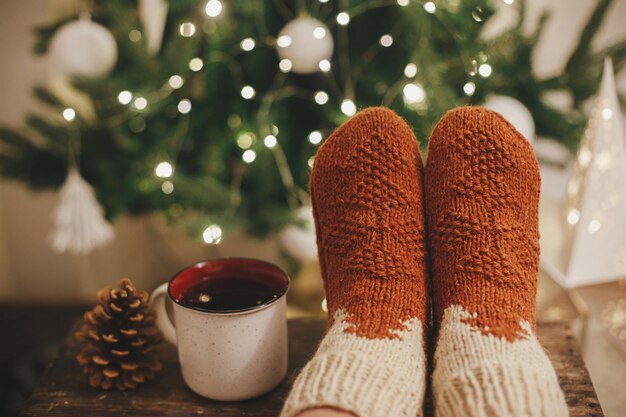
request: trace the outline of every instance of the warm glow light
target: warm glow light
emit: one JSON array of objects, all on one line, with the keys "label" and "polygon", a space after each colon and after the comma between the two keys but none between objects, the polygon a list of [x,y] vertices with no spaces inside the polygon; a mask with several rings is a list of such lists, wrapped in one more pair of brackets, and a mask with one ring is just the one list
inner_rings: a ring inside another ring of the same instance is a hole
[{"label": "warm glow light", "polygon": [[321,307],[322,311],[327,312],[328,312],[327,300],[328,299],[324,298],[321,303]]},{"label": "warm glow light", "polygon": [[326,31],[323,27],[319,26],[313,30],[313,36],[317,39],[323,39],[326,35]]},{"label": "warm glow light", "polygon": [[381,37],[379,41],[380,43],[383,47],[390,47],[393,43],[393,39],[391,35],[387,34],[386,34],[382,36]]},{"label": "warm glow light", "polygon": [[611,119],[613,115],[613,111],[609,108],[604,108],[601,113],[604,120],[607,121]]},{"label": "warm glow light", "polygon": [[293,65],[291,60],[290,60],[286,58],[279,61],[279,68],[281,72],[286,73],[290,71],[291,71]]},{"label": "warm glow light", "polygon": [[137,110],[142,110],[146,108],[147,106],[147,100],[143,97],[138,97],[134,100],[133,105]]},{"label": "warm glow light", "polygon": [[138,30],[134,29],[129,32],[129,40],[133,42],[138,42],[141,40],[142,36],[141,32]]},{"label": "warm glow light", "polygon": [[356,112],[356,107],[355,103],[351,100],[350,99],[346,99],[342,101],[341,106],[341,110],[345,115],[349,116],[353,116]]},{"label": "warm glow light", "polygon": [[181,76],[177,75],[173,75],[169,78],[168,83],[172,89],[176,89],[181,88],[184,82]]},{"label": "warm glow light", "polygon": [[256,158],[256,154],[254,150],[248,149],[242,154],[242,160],[246,163],[252,163]]},{"label": "warm glow light", "polygon": [[130,103],[132,99],[132,94],[130,91],[126,90],[122,91],[118,94],[118,100],[120,103],[125,105]]},{"label": "warm glow light", "polygon": [[291,37],[287,35],[283,35],[277,38],[277,45],[282,48],[285,48],[291,45],[292,41]]},{"label": "warm glow light", "polygon": [[322,140],[322,136],[321,132],[316,130],[317,131],[313,131],[308,135],[308,139],[310,143],[315,145],[319,144]]},{"label": "warm glow light", "polygon": [[173,173],[173,169],[172,165],[168,162],[163,161],[158,164],[155,169],[155,173],[157,177],[164,178],[170,178]]},{"label": "warm glow light", "polygon": [[321,71],[326,72],[330,71],[331,67],[331,65],[330,61],[326,59],[322,59],[319,63],[318,65]]},{"label": "warm glow light", "polygon": [[255,43],[254,39],[250,38],[246,38],[242,40],[240,44],[241,49],[245,51],[249,51],[253,50],[256,44]]},{"label": "warm glow light", "polygon": [[466,95],[471,96],[473,95],[476,89],[476,86],[474,82],[470,81],[469,81],[463,86],[463,90]]},{"label": "warm glow light", "polygon": [[314,160],[314,156],[313,156],[308,159],[308,166],[311,168],[313,168]]},{"label": "warm glow light", "polygon": [[429,13],[432,14],[436,12],[436,6],[434,2],[430,1],[429,1],[425,3],[424,4],[424,10]]},{"label": "warm glow light", "polygon": [[490,76],[492,72],[492,67],[488,64],[484,63],[486,64],[481,64],[478,69],[478,72],[482,77],[486,78]]},{"label": "warm glow light", "polygon": [[574,225],[578,223],[580,219],[580,212],[576,209],[575,208],[571,208],[568,212],[567,217],[567,221],[570,225]]},{"label": "warm glow light", "polygon": [[205,9],[205,13],[210,17],[217,17],[221,12],[223,8],[222,3],[218,0],[209,0],[206,5]]},{"label": "warm glow light", "polygon": [[411,63],[410,63],[406,65],[404,71],[404,75],[409,78],[415,77],[415,76],[417,73],[417,67],[415,64]]},{"label": "warm glow light", "polygon": [[237,142],[238,146],[242,149],[246,149],[253,145],[253,136],[248,133],[243,133],[237,138]]},{"label": "warm glow light", "polygon": [[205,229],[203,233],[203,239],[205,243],[210,244],[219,244],[222,238],[223,233],[221,227],[216,224],[212,224]]},{"label": "warm glow light", "polygon": [[263,142],[266,147],[270,148],[270,149],[275,147],[277,144],[277,139],[275,136],[271,135],[267,135],[264,139],[264,141]]},{"label": "warm glow light", "polygon": [[180,100],[177,106],[178,110],[181,114],[186,114],[190,112],[192,107],[190,100],[186,99],[181,99],[183,100]]},{"label": "warm glow light", "polygon": [[601,228],[601,224],[599,220],[595,219],[588,224],[588,232],[591,234],[593,234],[597,232]]},{"label": "warm glow light", "polygon": [[337,16],[336,19],[337,23],[343,26],[347,26],[350,21],[350,17],[348,13],[344,12],[340,12]]},{"label": "warm glow light", "polygon": [[196,30],[195,26],[193,23],[189,22],[184,22],[186,23],[181,24],[179,28],[179,30],[180,34],[184,37],[189,37],[193,36]]},{"label": "warm glow light", "polygon": [[248,85],[245,85],[241,90],[241,96],[245,99],[250,99],[254,97],[255,96],[255,92],[254,88]]},{"label": "warm glow light", "polygon": [[591,151],[587,148],[581,148],[581,149],[578,154],[578,161],[582,167],[584,167],[588,166],[591,161],[592,157],[592,155]]},{"label": "warm glow light", "polygon": [[409,5],[409,0],[397,0],[397,4],[400,6],[404,7]]},{"label": "warm glow light", "polygon": [[514,2],[514,0],[503,0],[505,4],[510,5],[512,5]]},{"label": "warm glow light", "polygon": [[174,190],[174,186],[172,182],[170,181],[166,181],[161,185],[161,189],[164,194],[171,194]]},{"label": "warm glow light", "polygon": [[404,101],[409,104],[417,103],[421,103],[425,100],[426,96],[425,92],[422,86],[414,83],[410,83],[405,85],[403,89],[404,97]]},{"label": "warm glow light", "polygon": [[322,105],[327,103],[329,99],[329,98],[328,94],[324,91],[319,91],[315,93],[314,99],[317,104]]},{"label": "warm glow light", "polygon": [[76,115],[76,113],[74,109],[70,108],[66,108],[62,113],[63,118],[67,121],[70,122],[74,120]]},{"label": "warm glow light", "polygon": [[198,57],[193,57],[189,62],[189,67],[191,70],[196,72],[201,70],[203,66],[203,61],[202,59]]}]

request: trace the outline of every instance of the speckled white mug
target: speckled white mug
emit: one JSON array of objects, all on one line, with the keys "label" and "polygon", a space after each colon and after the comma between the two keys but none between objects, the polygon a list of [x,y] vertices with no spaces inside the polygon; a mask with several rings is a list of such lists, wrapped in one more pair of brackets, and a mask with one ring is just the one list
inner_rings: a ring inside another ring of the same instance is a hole
[{"label": "speckled white mug", "polygon": [[[287,372],[288,350],[287,339],[286,296],[289,286],[289,278],[279,267],[263,261],[239,258],[227,258],[201,262],[185,269],[174,276],[170,281],[159,286],[152,293],[151,302],[157,313],[157,324],[167,341],[177,346],[182,374],[187,385],[199,395],[216,400],[234,401],[252,398],[270,391],[283,380]],[[241,310],[209,312],[180,304],[182,292],[190,286],[202,280],[227,276],[250,277],[266,281],[277,289],[279,296],[265,303]],[[168,295],[173,302],[174,325],[168,318],[165,302]]]}]

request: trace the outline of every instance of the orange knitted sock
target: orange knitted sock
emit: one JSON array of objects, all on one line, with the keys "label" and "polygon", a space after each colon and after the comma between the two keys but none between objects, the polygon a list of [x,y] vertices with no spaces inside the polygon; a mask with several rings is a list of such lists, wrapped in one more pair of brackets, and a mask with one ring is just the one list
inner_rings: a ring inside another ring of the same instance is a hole
[{"label": "orange knitted sock", "polygon": [[283,410],[282,417],[291,417],[306,409],[327,406],[355,413],[360,417],[387,416],[402,416],[413,417],[421,415],[425,384],[424,338],[427,309],[427,293],[425,239],[422,200],[422,163],[417,140],[404,120],[388,109],[371,108],[362,111],[336,130],[320,148],[316,156],[310,184],[316,227],[320,261],[328,303],[329,323],[326,334],[316,353],[297,378]]},{"label": "orange knitted sock", "polygon": [[425,176],[425,199],[431,257],[434,319],[438,334],[434,360],[433,389],[436,413],[440,417],[481,416],[517,417],[568,416],[568,411],[553,368],[535,335],[535,305],[539,250],[538,235],[538,207],[540,184],[538,165],[531,146],[514,128],[497,113],[476,107],[463,107],[448,112],[437,125],[430,140]]}]

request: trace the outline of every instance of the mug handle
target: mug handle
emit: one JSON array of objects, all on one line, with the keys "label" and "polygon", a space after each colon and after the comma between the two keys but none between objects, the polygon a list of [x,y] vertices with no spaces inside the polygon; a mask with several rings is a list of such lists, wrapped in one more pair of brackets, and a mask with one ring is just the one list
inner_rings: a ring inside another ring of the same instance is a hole
[{"label": "mug handle", "polygon": [[157,326],[163,334],[166,340],[175,346],[177,345],[177,337],[175,328],[168,316],[165,303],[167,298],[168,283],[163,283],[153,291],[150,297],[150,303],[156,312],[156,324]]}]

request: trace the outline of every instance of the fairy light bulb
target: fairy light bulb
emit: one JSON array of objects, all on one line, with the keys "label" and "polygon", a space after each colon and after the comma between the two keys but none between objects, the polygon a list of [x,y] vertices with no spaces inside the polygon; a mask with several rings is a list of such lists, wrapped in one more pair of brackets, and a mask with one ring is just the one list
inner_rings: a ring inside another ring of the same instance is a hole
[{"label": "fairy light bulb", "polygon": [[589,223],[587,228],[589,233],[592,234],[593,234],[600,230],[601,226],[601,224],[599,220],[595,219]]},{"label": "fairy light bulb", "polygon": [[313,131],[308,135],[308,139],[310,143],[315,145],[319,144],[322,140],[322,136],[321,132],[316,130],[317,131]]},{"label": "fairy light bulb", "polygon": [[248,85],[245,85],[241,90],[241,95],[244,99],[248,100],[253,98],[255,95],[255,91],[253,87]]},{"label": "fairy light bulb", "polygon": [[471,96],[475,93],[476,87],[475,83],[471,81],[469,81],[463,86],[463,90],[464,92],[467,96]]},{"label": "fairy light bulb", "polygon": [[130,31],[128,36],[130,41],[135,43],[140,41],[142,37],[141,31],[134,29]]},{"label": "fairy light bulb", "polygon": [[177,106],[178,111],[182,114],[186,114],[190,112],[192,107],[191,103],[189,99],[184,99],[180,100]]},{"label": "fairy light bulb", "polygon": [[168,195],[172,193],[174,190],[174,186],[172,182],[170,181],[164,181],[162,185],[161,184],[161,189],[163,193]]},{"label": "fairy light bulb", "polygon": [[143,97],[137,97],[133,102],[133,106],[138,110],[142,110],[146,108],[147,106],[147,99]]},{"label": "fairy light bulb", "polygon": [[430,1],[424,3],[423,7],[426,12],[430,14],[434,14],[436,11],[436,6],[434,2]]},{"label": "fairy light bulb", "polygon": [[323,39],[326,35],[326,31],[323,27],[319,26],[313,30],[313,36],[317,39]]},{"label": "fairy light bulb", "polygon": [[160,178],[170,178],[173,173],[173,168],[171,164],[169,162],[163,161],[158,164],[155,168],[155,175]]},{"label": "fairy light bulb", "polygon": [[130,91],[126,90],[122,91],[118,94],[118,100],[120,103],[125,105],[130,103],[132,99],[132,94]]},{"label": "fairy light bulb", "polygon": [[201,70],[203,66],[203,61],[202,59],[198,57],[193,57],[189,62],[189,67],[192,71],[196,72]]},{"label": "fairy light bulb", "polygon": [[247,149],[251,147],[253,143],[253,138],[251,134],[247,133],[242,133],[244,134],[239,135],[237,139],[237,145],[242,149]]},{"label": "fairy light bulb", "polygon": [[424,91],[423,87],[415,83],[410,83],[405,85],[403,89],[404,99],[405,103],[409,104],[420,103],[424,101],[426,97],[425,91]]},{"label": "fairy light bulb", "polygon": [[379,40],[379,43],[384,47],[389,47],[393,44],[393,40],[392,36],[388,34],[384,34]]},{"label": "fairy light bulb", "polygon": [[331,67],[331,65],[330,61],[326,59],[321,59],[318,65],[321,71],[326,72],[330,71]]},{"label": "fairy light bulb", "polygon": [[241,49],[245,51],[250,51],[254,49],[256,44],[253,38],[246,38],[242,40],[240,44]]},{"label": "fairy light bulb", "polygon": [[405,7],[409,5],[409,0],[397,0],[397,4],[400,6]]},{"label": "fairy light bulb", "polygon": [[346,12],[341,12],[336,16],[336,20],[338,24],[344,26],[348,25],[350,21],[350,17],[348,13]]},{"label": "fairy light bulb", "polygon": [[317,104],[322,105],[326,104],[328,102],[329,98],[328,94],[324,91],[317,91],[314,96],[314,99]]},{"label": "fairy light bulb", "polygon": [[185,22],[180,25],[179,30],[180,35],[184,37],[190,37],[194,35],[196,31],[196,28],[194,24],[190,22]]},{"label": "fairy light bulb", "polygon": [[207,16],[212,17],[217,17],[222,12],[223,8],[223,7],[222,3],[218,0],[209,0],[206,5],[205,8],[205,12]]},{"label": "fairy light bulb", "polygon": [[245,151],[244,151],[242,155],[242,160],[246,163],[252,163],[256,158],[256,152],[253,150],[249,149]]},{"label": "fairy light bulb", "polygon": [[490,64],[484,63],[479,66],[478,71],[479,75],[485,78],[489,77],[492,73],[492,68]]},{"label": "fairy light bulb", "polygon": [[603,120],[607,121],[611,119],[613,115],[613,111],[609,108],[604,108],[601,113]]},{"label": "fairy light bulb", "polygon": [[205,228],[203,232],[203,239],[206,244],[211,244],[215,245],[220,243],[222,239],[223,234],[222,230],[220,226],[216,224],[212,224]]},{"label": "fairy light bulb", "polygon": [[265,146],[271,149],[275,147],[277,144],[277,138],[273,135],[268,135],[265,137],[263,142]]},{"label": "fairy light bulb", "polygon": [[63,110],[62,115],[65,120],[69,122],[73,121],[75,119],[76,113],[74,109],[72,108],[67,108]]},{"label": "fairy light bulb", "polygon": [[290,36],[286,35],[282,35],[277,38],[277,43],[278,47],[285,48],[291,45],[292,41],[292,39]]},{"label": "fairy light bulb", "polygon": [[342,101],[341,106],[341,111],[347,116],[353,116],[356,112],[356,106],[354,102],[350,99],[346,99]]},{"label": "fairy light bulb", "polygon": [[410,63],[406,65],[404,69],[404,75],[408,78],[414,78],[417,73],[417,67],[414,63]]},{"label": "fairy light bulb", "polygon": [[169,86],[174,89],[177,89],[182,87],[184,83],[184,81],[181,76],[177,75],[173,75],[169,78],[168,82]]},{"label": "fairy light bulb", "polygon": [[580,212],[576,209],[575,208],[571,208],[568,212],[567,217],[567,221],[570,225],[574,225],[578,223],[580,219]]},{"label": "fairy light bulb", "polygon": [[286,58],[285,59],[281,59],[279,63],[279,68],[281,72],[286,73],[290,72],[293,66],[292,61]]}]

